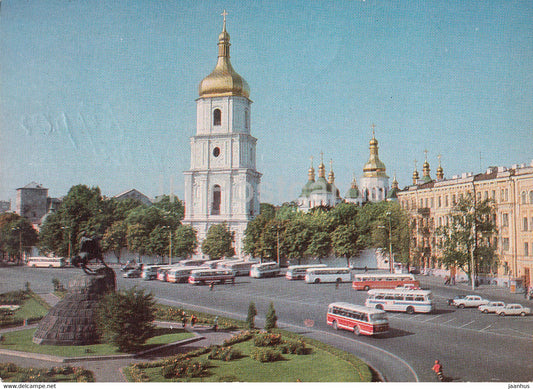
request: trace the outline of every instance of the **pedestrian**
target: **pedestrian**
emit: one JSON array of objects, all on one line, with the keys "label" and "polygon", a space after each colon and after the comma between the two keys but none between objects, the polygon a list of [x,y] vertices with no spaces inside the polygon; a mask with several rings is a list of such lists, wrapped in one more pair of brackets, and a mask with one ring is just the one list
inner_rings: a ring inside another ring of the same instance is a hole
[{"label": "pedestrian", "polygon": [[213,291],[214,287],[214,282],[210,282],[209,286],[209,290],[212,291]]},{"label": "pedestrian", "polygon": [[213,328],[214,332],[217,332],[218,328],[218,316],[216,316],[214,320]]},{"label": "pedestrian", "polygon": [[187,316],[184,314],[182,317],[182,325],[184,329],[186,328],[187,320]]},{"label": "pedestrian", "polygon": [[340,279],[337,279],[336,282],[336,289],[339,289],[340,281]]},{"label": "pedestrian", "polygon": [[440,360],[435,360],[435,363],[432,369],[435,373],[436,374],[439,381],[443,381],[444,379],[443,372],[443,368],[439,361]]},{"label": "pedestrian", "polygon": [[191,326],[192,327],[194,327],[197,321],[197,319],[195,315],[193,315],[195,314],[191,315],[191,320],[190,318]]},{"label": "pedestrian", "polygon": [[455,276],[454,274],[451,278],[451,282],[453,286],[454,285],[455,287],[456,283]]},{"label": "pedestrian", "polygon": [[450,286],[450,278],[447,276],[445,276],[445,280],[444,285],[448,286],[449,284]]},{"label": "pedestrian", "polygon": [[364,269],[366,274],[367,271],[368,273],[368,268],[366,265]]}]

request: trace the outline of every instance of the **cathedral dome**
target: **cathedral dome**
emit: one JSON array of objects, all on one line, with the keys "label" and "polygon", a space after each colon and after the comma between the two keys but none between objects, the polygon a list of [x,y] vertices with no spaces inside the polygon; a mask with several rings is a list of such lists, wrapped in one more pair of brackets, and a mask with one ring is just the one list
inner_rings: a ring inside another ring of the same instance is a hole
[{"label": "cathedral dome", "polygon": [[378,142],[373,134],[372,138],[369,143],[370,152],[370,156],[368,162],[364,166],[363,171],[365,177],[386,177],[386,167],[384,163],[379,159],[378,150]]},{"label": "cathedral dome", "polygon": [[230,45],[230,35],[226,32],[225,20],[223,30],[219,35],[218,52],[218,60],[214,70],[199,83],[199,97],[205,97],[228,96],[241,96],[249,98],[250,90],[248,84],[233,68],[230,61],[230,55],[229,51]]}]

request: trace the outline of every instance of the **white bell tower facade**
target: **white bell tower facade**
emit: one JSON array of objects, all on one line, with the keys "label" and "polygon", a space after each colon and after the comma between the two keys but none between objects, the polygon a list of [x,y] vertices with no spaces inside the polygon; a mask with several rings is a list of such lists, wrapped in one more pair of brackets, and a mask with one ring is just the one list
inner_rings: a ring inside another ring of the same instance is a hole
[{"label": "white bell tower facade", "polygon": [[199,97],[197,101],[197,126],[196,135],[191,138],[191,161],[190,170],[184,172],[185,178],[185,217],[183,222],[191,225],[197,231],[200,244],[205,238],[210,225],[225,223],[235,234],[235,241],[234,245],[237,256],[242,257],[244,232],[249,221],[260,213],[259,186],[261,175],[256,169],[256,147],[257,139],[250,134],[251,124],[251,106],[252,102],[249,98],[249,87],[245,80],[233,70],[229,57],[230,38],[226,30],[225,11],[223,30],[219,36],[217,65],[211,74],[202,80],[199,86]]}]

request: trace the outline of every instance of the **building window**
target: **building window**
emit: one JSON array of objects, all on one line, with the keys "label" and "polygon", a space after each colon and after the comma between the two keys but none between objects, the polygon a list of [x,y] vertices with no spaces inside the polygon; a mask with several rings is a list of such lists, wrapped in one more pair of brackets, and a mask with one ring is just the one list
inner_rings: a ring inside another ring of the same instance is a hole
[{"label": "building window", "polygon": [[525,257],[529,256],[529,246],[528,242],[524,242],[524,256],[527,256]]},{"label": "building window", "polygon": [[420,208],[423,208],[423,200],[421,197],[420,202]]},{"label": "building window", "polygon": [[445,198],[445,207],[448,207],[449,205],[448,199],[448,195],[446,195]]},{"label": "building window", "polygon": [[250,129],[250,118],[249,111],[247,108],[245,111],[245,129]]},{"label": "building window", "polygon": [[523,231],[528,231],[528,219],[529,218],[525,217],[523,219]]},{"label": "building window", "polygon": [[220,154],[220,149],[219,147],[215,147],[213,150],[213,155],[214,157],[218,157]]},{"label": "building window", "polygon": [[509,251],[509,239],[510,238],[506,237],[502,239],[502,250],[506,252]]},{"label": "building window", "polygon": [[533,191],[530,191],[529,194],[529,200],[530,204],[533,204]]},{"label": "building window", "polygon": [[213,125],[218,126],[222,125],[221,124],[221,110],[217,108],[213,112]]},{"label": "building window", "polygon": [[496,191],[494,190],[492,190],[491,198],[495,201],[496,201]]},{"label": "building window", "polygon": [[488,191],[485,191],[484,194],[484,200],[488,199]]},{"label": "building window", "polygon": [[527,202],[527,195],[525,191],[521,193],[521,198],[522,204],[526,204]]},{"label": "building window", "polygon": [[502,226],[504,227],[508,227],[509,225],[509,215],[507,213],[503,213],[502,216]]},{"label": "building window", "polygon": [[442,207],[441,196],[438,196],[438,206],[440,209],[441,205]]},{"label": "building window", "polygon": [[456,205],[456,195],[454,195],[456,194],[452,195],[452,205]]},{"label": "building window", "polygon": [[213,215],[220,215],[221,195],[221,188],[218,184],[213,187],[213,197],[211,213]]}]

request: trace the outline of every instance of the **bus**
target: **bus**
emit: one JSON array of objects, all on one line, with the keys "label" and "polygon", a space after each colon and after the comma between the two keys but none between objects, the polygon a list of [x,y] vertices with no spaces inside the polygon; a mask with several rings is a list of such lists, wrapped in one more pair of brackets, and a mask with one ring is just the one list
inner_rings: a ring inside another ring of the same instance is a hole
[{"label": "bus", "polygon": [[217,267],[219,269],[223,269],[232,270],[235,274],[235,276],[245,276],[250,274],[251,267],[257,263],[248,261],[237,261],[233,260],[231,261],[225,261],[218,264]]},{"label": "bus", "polygon": [[141,278],[144,280],[152,280],[157,279],[157,271],[160,267],[160,265],[147,265],[149,266],[144,266],[142,271],[141,274]]},{"label": "bus", "polygon": [[66,264],[65,258],[61,257],[54,257],[38,256],[33,257],[29,257],[27,262],[27,266],[34,267],[47,267],[49,268],[54,267],[58,267],[60,268],[65,266]]},{"label": "bus", "polygon": [[258,263],[251,266],[250,273],[250,277],[256,278],[271,277],[277,277],[280,273],[280,268],[277,262],[266,262],[264,263]]},{"label": "bus", "polygon": [[157,270],[157,274],[156,279],[159,281],[167,282],[168,280],[167,275],[168,277],[168,273],[172,268],[177,267],[176,265],[172,266],[170,265],[163,265],[165,266],[160,266]]},{"label": "bus", "polygon": [[309,265],[293,265],[288,267],[285,277],[289,280],[296,280],[305,279],[305,277],[307,269],[316,268],[323,268],[328,267],[324,264],[315,264],[311,265],[307,264]]},{"label": "bus", "polygon": [[188,282],[189,277],[194,270],[201,270],[208,269],[208,267],[202,266],[186,266],[188,267],[182,266],[178,266],[180,267],[175,267],[169,270],[167,274],[167,282],[176,283],[184,283]]},{"label": "bus", "polygon": [[375,335],[387,333],[389,330],[389,325],[386,313],[382,310],[375,309],[344,302],[336,302],[328,305],[327,318],[327,324],[332,326],[335,330],[342,329],[351,331],[358,336],[362,334],[367,335]]},{"label": "bus", "polygon": [[431,313],[435,308],[435,304],[433,300],[433,296],[431,290],[396,288],[398,289],[377,289],[368,291],[368,296],[365,303],[365,306],[386,311],[394,311],[405,312],[409,314],[418,313]]},{"label": "bus", "polygon": [[307,283],[336,282],[349,282],[352,280],[350,268],[328,267],[322,268],[312,268],[306,270],[305,281]]},{"label": "bus", "polygon": [[235,275],[233,271],[229,270],[219,269],[204,269],[200,270],[196,270],[192,271],[187,281],[191,284],[219,283],[223,284],[227,281],[234,283],[235,279]]},{"label": "bus", "polygon": [[401,287],[408,287],[417,288],[419,287],[419,283],[412,274],[391,274],[387,273],[375,274],[369,274],[365,273],[363,274],[355,274],[353,278],[352,288],[356,290],[363,290],[367,291],[370,289],[385,289]]},{"label": "bus", "polygon": [[182,266],[192,266],[196,267],[204,265],[204,264],[206,261],[201,259],[197,260],[193,259],[188,259],[190,260],[183,260],[179,262],[179,265]]}]

